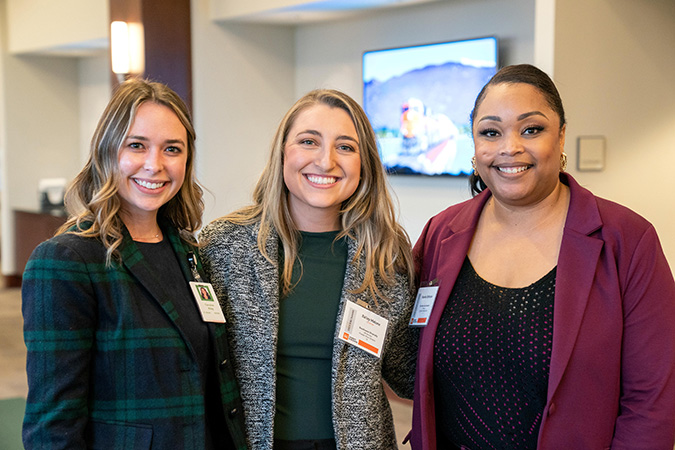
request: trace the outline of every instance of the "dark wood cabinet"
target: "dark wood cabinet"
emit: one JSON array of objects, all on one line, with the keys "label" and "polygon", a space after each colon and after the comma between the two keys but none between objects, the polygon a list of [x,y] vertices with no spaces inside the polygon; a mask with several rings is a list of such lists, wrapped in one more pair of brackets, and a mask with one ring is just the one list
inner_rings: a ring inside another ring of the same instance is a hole
[{"label": "dark wood cabinet", "polygon": [[16,271],[19,281],[27,262],[32,252],[38,244],[52,237],[58,228],[66,222],[66,214],[60,215],[38,212],[14,210],[15,230],[15,251]]}]

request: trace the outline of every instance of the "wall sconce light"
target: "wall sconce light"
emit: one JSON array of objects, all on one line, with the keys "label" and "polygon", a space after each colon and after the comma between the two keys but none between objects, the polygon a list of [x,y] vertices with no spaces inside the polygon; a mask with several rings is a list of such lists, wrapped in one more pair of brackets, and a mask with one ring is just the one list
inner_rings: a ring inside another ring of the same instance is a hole
[{"label": "wall sconce light", "polygon": [[141,23],[129,23],[122,21],[115,21],[111,23],[111,47],[112,71],[117,75],[119,80],[122,81],[129,75],[136,74],[142,74],[144,71],[144,49],[143,28]]}]

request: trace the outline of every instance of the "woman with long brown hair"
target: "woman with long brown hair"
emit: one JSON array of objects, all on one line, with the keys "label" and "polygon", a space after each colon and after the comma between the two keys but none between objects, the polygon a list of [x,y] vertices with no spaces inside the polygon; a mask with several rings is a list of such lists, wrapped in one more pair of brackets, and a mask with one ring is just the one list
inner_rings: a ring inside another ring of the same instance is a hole
[{"label": "woman with long brown hair", "polygon": [[188,110],[179,96],[163,84],[136,79],[122,83],[113,95],[98,124],[92,143],[89,159],[67,192],[66,203],[71,216],[55,237],[41,244],[33,253],[24,273],[22,294],[29,391],[23,433],[25,448],[73,449],[96,448],[198,449],[246,448],[243,432],[243,413],[232,369],[226,362],[229,354],[223,320],[202,313],[214,303],[200,304],[195,283],[206,287],[192,234],[201,226],[202,191],[194,176],[195,133]]},{"label": "woman with long brown hair", "polygon": [[[410,243],[402,227],[398,225],[377,150],[374,133],[361,107],[346,94],[332,90],[316,90],[301,97],[285,115],[274,138],[270,158],[255,188],[253,204],[210,223],[200,234],[204,264],[222,302],[229,325],[236,372],[241,383],[248,441],[253,449],[396,449],[391,411],[381,381],[383,377],[400,396],[411,397],[417,336],[407,326],[412,307],[411,298],[412,269]],[[360,318],[367,317],[366,332],[359,334]]]}]

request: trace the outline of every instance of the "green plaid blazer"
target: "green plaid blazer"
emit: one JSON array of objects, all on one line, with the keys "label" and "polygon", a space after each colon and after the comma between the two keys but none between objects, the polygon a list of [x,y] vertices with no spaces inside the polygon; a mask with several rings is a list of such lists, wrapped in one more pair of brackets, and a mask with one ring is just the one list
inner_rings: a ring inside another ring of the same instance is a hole
[{"label": "green plaid blazer", "polygon": [[[182,322],[172,303],[172,296],[158,280],[125,229],[124,239],[120,248],[121,262],[106,268],[104,247],[98,239],[62,234],[39,245],[32,254],[23,276],[22,296],[29,390],[23,428],[23,440],[26,448],[65,449],[203,449],[205,444],[204,394],[199,367],[193,350],[181,331]],[[226,422],[214,426],[227,426],[237,449],[246,449],[241,401],[230,361],[225,325],[210,323],[209,327],[213,346]],[[187,280],[193,280],[187,259],[187,252],[196,253],[191,245],[182,240],[176,230],[163,226]]]}]

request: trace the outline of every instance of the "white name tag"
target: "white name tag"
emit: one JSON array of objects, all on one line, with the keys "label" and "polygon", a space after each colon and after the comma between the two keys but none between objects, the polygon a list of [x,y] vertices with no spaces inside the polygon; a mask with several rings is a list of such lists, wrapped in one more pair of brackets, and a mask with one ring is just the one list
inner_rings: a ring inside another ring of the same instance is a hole
[{"label": "white name tag", "polygon": [[206,322],[225,323],[225,318],[211,283],[190,281],[189,283],[198,306],[202,319]]},{"label": "white name tag", "polygon": [[429,320],[438,291],[439,287],[438,285],[434,286],[420,287],[417,294],[414,306],[409,325],[415,327],[423,327],[427,325]]},{"label": "white name tag", "polygon": [[342,340],[363,350],[380,358],[388,324],[388,320],[353,302],[347,300],[338,337]]}]

